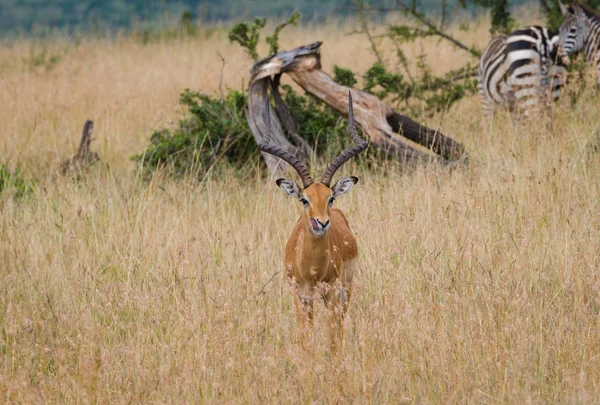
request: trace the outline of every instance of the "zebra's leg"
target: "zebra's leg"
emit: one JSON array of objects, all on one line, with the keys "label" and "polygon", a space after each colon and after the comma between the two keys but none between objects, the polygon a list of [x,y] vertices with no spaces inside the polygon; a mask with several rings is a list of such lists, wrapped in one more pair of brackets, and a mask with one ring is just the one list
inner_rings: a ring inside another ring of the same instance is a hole
[{"label": "zebra's leg", "polygon": [[548,122],[548,120],[551,116],[550,111],[551,113],[551,93],[550,95],[551,90],[550,77],[545,77],[542,81],[542,85],[540,86],[539,99],[539,108],[540,110],[538,115],[544,122]]}]

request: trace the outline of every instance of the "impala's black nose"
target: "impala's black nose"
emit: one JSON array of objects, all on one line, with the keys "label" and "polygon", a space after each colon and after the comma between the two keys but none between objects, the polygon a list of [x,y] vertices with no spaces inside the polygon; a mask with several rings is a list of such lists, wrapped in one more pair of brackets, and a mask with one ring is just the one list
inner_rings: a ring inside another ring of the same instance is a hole
[{"label": "impala's black nose", "polygon": [[320,224],[322,229],[326,228],[330,221],[331,220],[328,220],[324,223],[323,223],[319,220],[317,218],[317,222]]},{"label": "impala's black nose", "polygon": [[315,234],[320,235],[324,233],[329,227],[330,223],[329,218],[327,221],[323,222],[320,220],[316,218],[310,218],[310,222],[312,229],[312,230]]}]

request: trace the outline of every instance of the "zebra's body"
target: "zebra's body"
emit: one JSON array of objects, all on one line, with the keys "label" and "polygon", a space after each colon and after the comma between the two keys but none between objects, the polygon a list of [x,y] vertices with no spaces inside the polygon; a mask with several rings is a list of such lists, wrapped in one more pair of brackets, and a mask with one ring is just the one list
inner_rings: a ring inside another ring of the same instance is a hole
[{"label": "zebra's body", "polygon": [[561,87],[565,84],[567,71],[562,61],[558,61],[557,43],[559,37],[550,32],[546,28],[538,26],[531,26],[493,39],[484,52],[480,60],[478,75],[478,86],[484,114],[489,116],[497,106],[502,106],[518,114],[530,116],[544,107],[549,97],[553,100],[559,99]]},{"label": "zebra's body", "polygon": [[586,60],[594,65],[597,71],[598,83],[600,83],[600,15],[589,7],[575,2],[567,6],[559,1],[561,11],[565,18],[559,29],[559,52],[562,56],[567,57],[578,52],[583,50]]}]

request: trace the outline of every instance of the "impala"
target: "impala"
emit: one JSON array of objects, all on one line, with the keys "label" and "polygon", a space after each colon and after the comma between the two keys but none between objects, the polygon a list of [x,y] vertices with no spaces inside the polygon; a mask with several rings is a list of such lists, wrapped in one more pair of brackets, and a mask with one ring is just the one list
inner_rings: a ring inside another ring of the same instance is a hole
[{"label": "impala", "polygon": [[351,94],[349,92],[348,130],[355,144],[347,149],[329,165],[318,183],[314,182],[307,169],[302,162],[279,147],[270,144],[271,132],[268,99],[266,113],[267,130],[258,146],[261,151],[277,156],[291,165],[299,175],[303,184],[302,188],[293,180],[280,178],[275,182],[286,194],[297,199],[303,205],[303,210],[286,244],[284,262],[286,271],[294,290],[294,303],[298,319],[303,328],[312,327],[313,315],[313,298],[317,292],[321,294],[327,308],[329,334],[333,351],[341,343],[343,336],[343,319],[348,307],[358,251],[357,243],[346,218],[342,211],[332,207],[336,198],[346,193],[359,181],[355,176],[341,178],[331,187],[332,177],[343,164],[367,148],[368,143],[358,135],[354,122]]}]

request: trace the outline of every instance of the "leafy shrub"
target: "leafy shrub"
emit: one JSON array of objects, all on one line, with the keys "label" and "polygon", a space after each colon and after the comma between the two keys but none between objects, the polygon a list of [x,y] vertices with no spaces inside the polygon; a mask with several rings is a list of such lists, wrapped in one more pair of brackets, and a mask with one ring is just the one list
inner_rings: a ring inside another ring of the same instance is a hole
[{"label": "leafy shrub", "polygon": [[[453,104],[466,96],[477,93],[475,65],[482,53],[474,46],[462,43],[444,30],[444,23],[447,19],[447,1],[442,1],[441,18],[439,23],[435,22],[418,9],[416,2],[409,5],[399,0],[395,7],[365,8],[360,2],[356,9],[361,27],[361,33],[365,34],[371,43],[371,48],[378,61],[363,74],[364,90],[394,104],[414,118],[418,118],[445,111]],[[440,40],[446,41],[469,55],[473,60],[460,68],[439,76],[433,74],[425,54],[418,55],[416,69],[409,66],[408,59],[402,49],[405,44],[430,37],[436,37]],[[389,25],[382,35],[391,41],[395,46],[397,60],[396,64],[385,63],[370,31],[367,12],[388,12],[394,9],[413,20],[401,25]]]},{"label": "leafy shrub", "polygon": [[62,58],[60,55],[53,53],[46,48],[42,48],[39,52],[34,49],[34,47],[30,47],[30,53],[28,57],[23,58],[23,62],[24,66],[28,67],[32,71],[37,71],[42,69],[46,72],[50,72],[52,70],[61,62]]},{"label": "leafy shrub", "polygon": [[247,51],[251,58],[255,61],[259,59],[257,48],[260,36],[260,30],[266,26],[266,19],[262,18],[254,18],[253,24],[241,23],[235,25],[229,32],[229,38],[230,42],[237,42]]},{"label": "leafy shrub", "polygon": [[16,170],[11,173],[5,165],[0,163],[0,195],[6,193],[11,193],[17,197],[22,197],[32,193],[34,189],[34,182],[26,180],[18,170]]},{"label": "leafy shrub", "polygon": [[[257,48],[260,37],[260,30],[266,26],[266,18],[254,18],[253,24],[243,23],[238,23],[229,31],[229,38],[230,42],[236,42],[245,49],[255,62],[259,59]],[[272,35],[266,37],[266,42],[269,46],[269,54],[276,54],[279,50],[279,34],[281,30],[290,25],[296,26],[301,16],[298,11],[294,11],[288,19],[282,23],[276,26]]]},{"label": "leafy shrub", "polygon": [[[154,170],[163,166],[176,176],[191,175],[201,178],[215,163],[224,164],[232,168],[241,169],[250,162],[255,162],[258,157],[258,151],[254,137],[248,126],[246,118],[247,96],[239,91],[230,91],[223,101],[208,95],[192,91],[188,89],[180,96],[180,104],[184,106],[188,113],[178,124],[175,129],[159,129],[152,134],[149,145],[144,152],[134,156],[132,159],[142,165],[146,175],[151,175]],[[313,98],[298,94],[289,85],[281,86],[283,99],[299,122],[300,132],[306,141],[313,146],[318,156],[330,159],[350,143],[347,134],[347,121],[328,107],[320,103]]]},{"label": "leafy shrub", "polygon": [[334,80],[341,85],[350,87],[354,87],[357,83],[354,72],[348,69],[341,67],[337,65],[334,65]]},{"label": "leafy shrub", "polygon": [[245,116],[246,96],[240,92],[234,91],[230,92],[222,102],[210,96],[187,89],[180,97],[180,103],[188,109],[190,115],[179,121],[177,128],[173,130],[163,129],[155,131],[150,138],[150,143],[145,152],[133,157],[133,160],[140,162],[147,171],[152,171],[159,167],[167,166],[175,175],[182,175],[191,171],[204,173],[217,160],[222,159],[235,166],[239,166],[241,162],[246,162],[256,150],[256,144],[248,127]]}]

